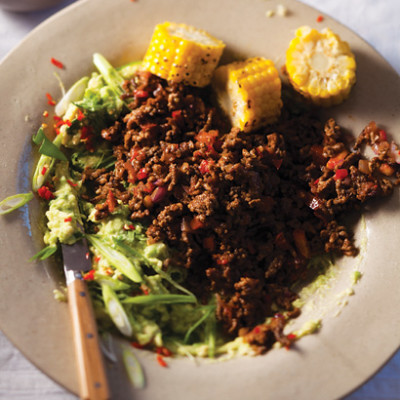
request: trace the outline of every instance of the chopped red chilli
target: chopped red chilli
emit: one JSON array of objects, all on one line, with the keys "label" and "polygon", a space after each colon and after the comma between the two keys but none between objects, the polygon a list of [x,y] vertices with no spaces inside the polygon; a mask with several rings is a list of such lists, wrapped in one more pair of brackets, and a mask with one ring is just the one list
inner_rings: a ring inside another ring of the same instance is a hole
[{"label": "chopped red chilli", "polygon": [[54,194],[51,191],[47,186],[43,186],[38,189],[38,195],[42,198],[48,201],[54,198]]},{"label": "chopped red chilli", "polygon": [[51,63],[57,67],[57,68],[64,69],[64,64],[58,60],[54,58],[51,58]]},{"label": "chopped red chilli", "polygon": [[67,216],[64,220],[64,222],[71,222],[72,221],[72,217],[70,215],[68,218]]},{"label": "chopped red chilli", "polygon": [[337,169],[334,176],[334,180],[340,180],[345,179],[348,175],[348,170],[346,169]]},{"label": "chopped red chilli", "polygon": [[161,355],[165,357],[170,357],[172,356],[172,352],[167,348],[163,346],[156,348],[156,353]]},{"label": "chopped red chilli", "polygon": [[85,115],[82,111],[81,109],[78,109],[77,119],[78,121],[82,121],[85,117]]},{"label": "chopped red chilli", "polygon": [[165,361],[162,355],[158,353],[156,358],[158,363],[161,367],[168,367],[168,365]]},{"label": "chopped red chilli", "polygon": [[83,276],[83,279],[87,281],[91,281],[95,279],[95,270],[93,269],[89,271]]},{"label": "chopped red chilli", "polygon": [[75,187],[79,184],[72,182],[74,181],[72,181],[68,179],[67,178],[67,182],[71,187]]},{"label": "chopped red chilli", "polygon": [[48,99],[48,104],[53,106],[57,103],[56,102],[53,98],[50,93],[46,93],[47,101]]},{"label": "chopped red chilli", "polygon": [[131,342],[132,347],[139,349],[143,349],[144,347],[145,346],[137,342]]}]

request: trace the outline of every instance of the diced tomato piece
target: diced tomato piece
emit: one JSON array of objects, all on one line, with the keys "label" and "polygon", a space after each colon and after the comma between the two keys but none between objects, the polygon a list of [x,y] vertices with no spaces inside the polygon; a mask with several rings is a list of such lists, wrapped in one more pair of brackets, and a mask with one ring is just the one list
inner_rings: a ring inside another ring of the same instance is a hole
[{"label": "diced tomato piece", "polygon": [[377,132],[379,133],[379,137],[380,141],[387,141],[387,134],[385,130],[381,129]]},{"label": "diced tomato piece", "polygon": [[155,187],[154,183],[150,182],[146,182],[146,183],[143,187],[143,191],[147,193],[152,193],[154,191]]},{"label": "diced tomato piece", "polygon": [[345,179],[348,175],[348,170],[346,169],[337,169],[334,176],[334,180],[341,180]]},{"label": "diced tomato piece", "polygon": [[190,222],[190,228],[194,231],[198,229],[200,229],[204,227],[204,223],[197,218],[198,217],[193,217],[193,218]]},{"label": "diced tomato piece", "polygon": [[335,170],[335,168],[339,168],[343,163],[346,157],[349,153],[347,150],[344,150],[336,156],[329,159],[326,165],[327,168],[333,170]]},{"label": "diced tomato piece", "polygon": [[386,176],[391,176],[395,173],[395,169],[393,167],[386,163],[385,163],[381,165],[380,164],[379,171]]},{"label": "diced tomato piece", "polygon": [[149,174],[148,170],[146,168],[142,168],[142,170],[141,168],[137,174],[137,179],[142,180],[147,178]]},{"label": "diced tomato piece", "polygon": [[109,212],[112,213],[115,211],[116,204],[117,204],[113,193],[111,189],[108,192],[107,198],[106,201]]},{"label": "diced tomato piece", "polygon": [[198,142],[203,143],[204,143],[207,145],[213,145],[215,141],[218,136],[218,131],[216,130],[212,130],[210,131],[201,131],[197,134],[195,138]]},{"label": "diced tomato piece", "polygon": [[202,160],[199,167],[200,172],[204,175],[210,171],[210,168],[209,168],[212,162],[211,160]]},{"label": "diced tomato piece", "polygon": [[148,91],[142,90],[135,90],[134,92],[134,96],[139,99],[145,99],[149,97],[150,95]]}]

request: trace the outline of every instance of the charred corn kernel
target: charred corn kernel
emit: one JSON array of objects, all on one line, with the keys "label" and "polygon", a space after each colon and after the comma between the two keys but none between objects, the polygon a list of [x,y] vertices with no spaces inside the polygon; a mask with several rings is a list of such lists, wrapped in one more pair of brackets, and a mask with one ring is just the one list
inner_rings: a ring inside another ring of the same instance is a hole
[{"label": "charred corn kernel", "polygon": [[188,25],[166,22],[156,26],[149,46],[143,61],[143,68],[167,80],[184,83],[192,86],[203,87],[210,83],[212,76],[221,56],[225,46],[223,42],[213,37],[206,32]]},{"label": "charred corn kernel", "polygon": [[307,26],[297,29],[295,38],[291,41],[286,54],[286,70],[293,87],[316,105],[327,106],[338,104],[347,98],[356,80],[356,65],[355,58],[347,42],[342,41],[339,36],[327,28],[320,32]]},{"label": "charred corn kernel", "polygon": [[213,81],[213,87],[216,93],[217,99],[221,107],[231,119],[232,126],[237,127],[246,132],[252,131],[268,124],[274,122],[278,119],[282,105],[281,96],[281,81],[277,70],[272,61],[262,58],[252,58],[247,60],[233,63],[219,67],[215,70]]}]

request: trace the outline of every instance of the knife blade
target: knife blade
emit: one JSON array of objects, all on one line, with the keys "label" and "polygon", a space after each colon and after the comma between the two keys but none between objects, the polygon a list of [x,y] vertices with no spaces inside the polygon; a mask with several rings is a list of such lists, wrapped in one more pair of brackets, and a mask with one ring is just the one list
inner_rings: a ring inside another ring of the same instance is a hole
[{"label": "knife blade", "polygon": [[[95,319],[91,301],[86,283],[83,278],[82,273],[88,271],[92,268],[87,241],[84,237],[71,245],[61,244],[62,249],[64,268],[68,294],[68,302],[72,325],[79,384],[79,394],[81,399],[88,400],[108,400],[110,396],[104,364],[99,344],[99,338]],[[78,224],[79,229],[84,232],[82,225]]]}]

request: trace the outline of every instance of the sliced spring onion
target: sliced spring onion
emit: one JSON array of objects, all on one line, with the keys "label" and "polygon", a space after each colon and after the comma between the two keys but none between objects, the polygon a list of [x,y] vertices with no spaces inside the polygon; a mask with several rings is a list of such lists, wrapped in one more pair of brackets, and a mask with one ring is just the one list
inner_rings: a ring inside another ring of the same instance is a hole
[{"label": "sliced spring onion", "polygon": [[33,142],[38,145],[40,145],[39,152],[40,154],[44,155],[64,161],[68,161],[65,155],[54,142],[50,141],[45,135],[42,127],[40,127],[37,133],[33,137]]},{"label": "sliced spring onion", "polygon": [[29,261],[38,260],[43,260],[48,258],[54,254],[55,254],[58,248],[56,247],[58,246],[54,246],[48,245],[50,246],[47,246],[41,250],[29,259]]},{"label": "sliced spring onion", "polygon": [[33,197],[33,192],[28,192],[30,193],[24,193],[11,196],[8,197],[0,201],[0,215],[8,214],[9,213],[21,207],[30,201]]},{"label": "sliced spring onion", "polygon": [[188,296],[195,297],[194,294],[184,287],[178,283],[166,272],[161,269],[160,265],[161,261],[157,259],[154,259],[150,258],[148,260],[150,264],[157,273],[164,279],[172,285],[177,289],[188,295]]},{"label": "sliced spring onion", "polygon": [[211,314],[210,314],[205,323],[205,327],[206,341],[208,345],[208,355],[211,359],[215,357],[216,347],[216,321],[214,313],[213,313]]},{"label": "sliced spring onion", "polygon": [[135,61],[124,65],[116,68],[116,69],[121,76],[125,79],[131,79],[135,73],[139,70],[143,62],[139,61]]},{"label": "sliced spring onion", "polygon": [[107,312],[117,328],[124,336],[130,337],[133,332],[131,324],[127,315],[115,292],[107,285],[101,285],[102,291],[103,300],[105,304]]},{"label": "sliced spring onion", "polygon": [[139,252],[131,247],[127,245],[120,239],[113,238],[114,243],[118,246],[127,254],[133,258],[145,263],[151,266],[154,270],[158,274],[164,279],[177,289],[191,297],[195,297],[194,294],[175,281],[168,273],[162,270],[162,261],[156,258],[149,258],[144,256]]},{"label": "sliced spring onion", "polygon": [[108,360],[112,362],[112,363],[116,363],[118,361],[115,352],[113,340],[112,336],[109,332],[105,332],[101,334],[100,347],[102,352]]},{"label": "sliced spring onion", "polygon": [[122,351],[122,357],[125,368],[130,381],[135,388],[141,389],[145,387],[145,378],[143,370],[131,346],[124,344],[120,344]]},{"label": "sliced spring onion", "polygon": [[136,266],[123,254],[110,246],[103,240],[99,238],[94,235],[85,235],[90,242],[109,263],[123,274],[133,281],[138,283],[142,282],[142,277],[140,272]]},{"label": "sliced spring onion", "polygon": [[[32,183],[32,187],[35,192],[46,182],[48,176],[52,169],[54,165],[55,160],[53,157],[45,155],[41,155],[36,166],[33,176]],[[61,134],[54,139],[53,144],[57,147],[61,146],[62,138]]]},{"label": "sliced spring onion", "polygon": [[215,307],[213,306],[208,306],[207,305],[206,310],[202,317],[199,318],[188,330],[185,335],[184,339],[184,343],[187,344],[192,333],[205,321],[210,317],[215,310]]},{"label": "sliced spring onion", "polygon": [[124,80],[120,74],[116,70],[105,58],[105,57],[98,53],[93,54],[93,62],[96,67],[104,79],[106,83],[110,86],[116,95],[119,96],[123,93],[121,86]]},{"label": "sliced spring onion", "polygon": [[108,276],[103,275],[99,275],[97,276],[96,277],[96,281],[100,284],[104,284],[110,286],[114,291],[118,291],[127,290],[132,286],[128,284],[119,280],[114,279]]},{"label": "sliced spring onion", "polygon": [[77,101],[81,100],[84,95],[89,79],[88,77],[83,77],[71,86],[71,87],[64,95],[59,102],[55,105],[55,111],[56,115],[61,116],[65,114],[70,104]]},{"label": "sliced spring onion", "polygon": [[194,303],[198,302],[197,301],[196,297],[192,296],[175,294],[151,294],[147,295],[141,295],[130,297],[125,298],[122,302],[126,304],[143,305],[171,304]]}]

